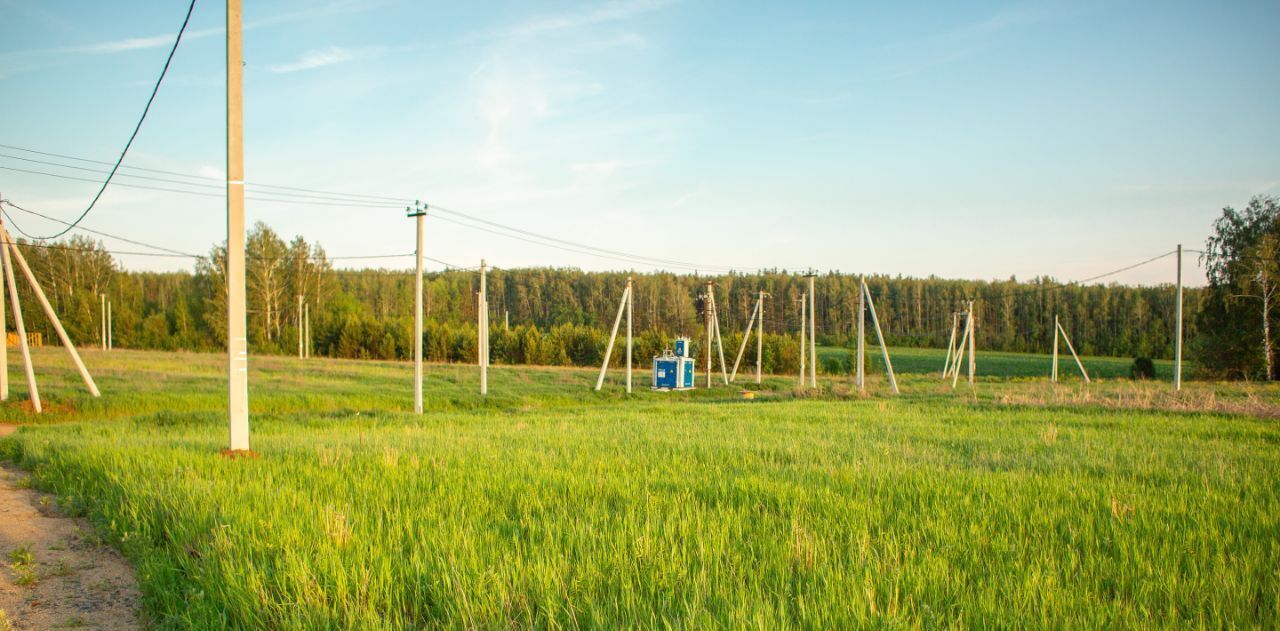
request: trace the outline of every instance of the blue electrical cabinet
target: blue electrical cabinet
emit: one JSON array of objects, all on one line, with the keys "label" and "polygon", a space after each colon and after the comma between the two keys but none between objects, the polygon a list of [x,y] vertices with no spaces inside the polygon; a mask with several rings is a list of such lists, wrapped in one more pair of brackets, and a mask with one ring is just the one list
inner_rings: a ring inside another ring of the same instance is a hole
[{"label": "blue electrical cabinet", "polygon": [[686,358],[691,357],[690,338],[681,337],[676,339],[674,342],[674,355],[677,357]]},{"label": "blue electrical cabinet", "polygon": [[673,390],[685,390],[693,387],[694,379],[694,360],[689,357],[684,357],[673,354],[671,350],[667,349],[659,356],[655,356],[653,360],[653,382],[652,389],[668,391]]}]

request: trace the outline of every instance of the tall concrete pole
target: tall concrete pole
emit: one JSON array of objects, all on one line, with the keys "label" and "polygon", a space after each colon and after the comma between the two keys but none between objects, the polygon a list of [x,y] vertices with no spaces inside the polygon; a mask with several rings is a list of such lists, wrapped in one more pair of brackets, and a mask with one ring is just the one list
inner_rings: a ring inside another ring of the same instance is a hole
[{"label": "tall concrete pole", "polygon": [[812,388],[817,388],[816,371],[817,360],[816,345],[816,307],[815,276],[810,274],[808,287],[809,309],[809,343],[810,363],[809,367],[810,373],[810,384]]},{"label": "tall concrete pole", "polygon": [[1051,372],[1051,381],[1055,383],[1058,381],[1059,345],[1059,333],[1060,327],[1058,315],[1054,315],[1054,330],[1053,334],[1054,338],[1052,350],[1052,358],[1053,364]]},{"label": "tall concrete pole", "polygon": [[297,315],[298,351],[298,358],[302,359],[305,355],[304,340],[303,298],[302,294],[298,294]]},{"label": "tall concrete pole", "polygon": [[304,352],[304,358],[310,359],[312,351],[312,345],[311,330],[309,316],[309,303],[304,303],[304,314],[303,318],[304,322],[305,337]]},{"label": "tall concrete pole", "polygon": [[416,263],[414,308],[414,331],[413,350],[414,372],[414,410],[416,414],[423,414],[423,293],[424,283],[423,279],[424,261],[423,247],[424,243],[424,218],[428,208],[418,205],[415,201],[415,205],[412,209],[406,208],[407,215],[416,219],[416,247],[415,251]]},{"label": "tall concrete pole", "polygon": [[5,290],[5,274],[0,268],[0,401],[7,401],[10,393],[7,348],[8,332],[4,298]]},{"label": "tall concrete pole", "polygon": [[632,393],[632,375],[633,313],[633,282],[630,276],[627,280],[626,291],[627,302],[626,305],[627,312],[626,349],[626,391],[628,394]]},{"label": "tall concrete pole", "polygon": [[1174,379],[1174,385],[1175,391],[1180,391],[1182,383],[1182,355],[1183,333],[1183,294],[1182,271],[1182,244],[1177,245],[1176,267],[1176,333]]},{"label": "tall concrete pole", "polygon": [[806,358],[808,354],[806,338],[807,330],[807,294],[803,292],[800,298],[801,313],[800,344],[799,386],[802,390],[805,386],[806,372]]},{"label": "tall concrete pole", "polygon": [[480,378],[480,390],[482,395],[487,395],[487,370],[489,358],[488,345],[488,314],[487,291],[487,262],[482,259],[480,267],[480,288],[478,302],[479,359],[481,373]]},{"label": "tall concrete pole", "polygon": [[106,320],[107,328],[107,350],[113,350],[113,331],[112,308],[112,302],[108,299],[107,306],[107,316]]},{"label": "tall concrete pole", "polygon": [[763,350],[764,328],[764,308],[763,306],[764,292],[760,291],[758,297],[758,304],[757,308],[758,314],[757,347],[756,384],[762,384],[762,366]]},{"label": "tall concrete pole", "polygon": [[712,382],[712,350],[713,342],[712,305],[711,300],[713,284],[710,280],[706,284],[706,293],[703,304],[704,310],[704,318],[706,322],[706,369],[707,389],[711,388]]},{"label": "tall concrete pole", "polygon": [[107,351],[107,325],[106,302],[106,297],[105,293],[100,293],[100,350]]},{"label": "tall concrete pole", "polygon": [[865,375],[865,328],[866,296],[862,288],[863,282],[860,278],[857,321],[856,360],[856,385],[861,393],[865,394],[866,390]]},{"label": "tall concrete pole", "polygon": [[[4,269],[5,278],[12,309],[16,332],[19,339],[19,346],[24,363],[24,368],[28,385],[29,397],[34,411],[38,414],[42,412],[42,407],[30,355],[24,321],[22,315],[18,290],[13,269],[13,263],[9,256],[10,247],[0,247],[0,264]],[[3,236],[6,246],[8,245],[8,236]]]},{"label": "tall concrete pole", "polygon": [[241,0],[226,0],[226,13],[227,205],[227,308],[229,449],[233,451],[250,450],[249,431],[247,322],[245,276],[244,164],[243,155],[243,73],[242,50],[242,13]]},{"label": "tall concrete pole", "polygon": [[968,377],[969,385],[973,386],[975,381],[976,359],[976,314],[974,308],[974,300],[969,301],[969,316],[971,323],[971,334],[969,338],[969,354]]}]

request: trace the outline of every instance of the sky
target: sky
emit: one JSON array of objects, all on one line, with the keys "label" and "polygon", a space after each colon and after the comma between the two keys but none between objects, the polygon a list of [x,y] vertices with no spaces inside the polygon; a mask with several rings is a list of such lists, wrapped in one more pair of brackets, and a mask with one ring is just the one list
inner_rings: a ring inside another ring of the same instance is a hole
[{"label": "sky", "polygon": [[[983,279],[1087,278],[1185,245],[1200,249],[1223,206],[1243,207],[1254,194],[1280,194],[1280,2],[822,2],[750,3],[701,0],[589,0],[529,2],[328,1],[248,0],[244,19],[246,179],[250,182],[409,199],[575,243],[678,262],[702,270],[779,268]],[[108,162],[117,158],[141,112],[187,9],[186,0],[109,2],[0,0],[0,144]],[[197,0],[190,26],[125,165],[206,176],[205,188],[126,178],[115,182],[203,192],[201,196],[112,185],[83,226],[186,252],[203,253],[225,238],[225,4]],[[321,243],[332,257],[413,252],[414,230],[399,201],[358,206],[250,200],[246,219]],[[455,265],[540,266],[650,270],[656,266],[529,243],[461,224],[441,212],[427,217],[426,255]],[[83,211],[107,167],[0,147],[0,193],[15,204],[69,221]],[[1173,260],[1167,259],[1106,279],[1135,284],[1172,282]],[[120,255],[128,269],[191,269],[190,260]],[[28,232],[47,235],[62,226],[12,211],[12,219]],[[412,258],[341,261],[346,266],[411,267]],[[1185,271],[1191,284],[1204,282],[1194,255]],[[109,249],[137,251],[139,247],[104,238]],[[80,181],[22,172],[14,168],[84,178]],[[16,158],[80,166],[80,171]]]}]

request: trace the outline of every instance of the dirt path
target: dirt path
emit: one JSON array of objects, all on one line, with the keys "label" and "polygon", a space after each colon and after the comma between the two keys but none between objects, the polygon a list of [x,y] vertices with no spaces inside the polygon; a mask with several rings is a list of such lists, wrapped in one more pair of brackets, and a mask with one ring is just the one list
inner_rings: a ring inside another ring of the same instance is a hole
[{"label": "dirt path", "polygon": [[[138,612],[139,595],[132,569],[119,553],[95,542],[91,526],[81,520],[60,517],[52,509],[52,497],[24,488],[25,474],[14,469],[0,468],[0,629],[28,630],[62,628],[119,630],[140,628]],[[12,426],[0,425],[0,437],[13,432]]]}]

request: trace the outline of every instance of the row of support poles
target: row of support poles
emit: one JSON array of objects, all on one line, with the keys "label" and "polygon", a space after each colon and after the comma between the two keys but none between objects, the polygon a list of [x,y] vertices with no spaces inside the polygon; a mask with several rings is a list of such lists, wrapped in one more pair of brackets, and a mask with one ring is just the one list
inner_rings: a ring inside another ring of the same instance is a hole
[{"label": "row of support poles", "polygon": [[480,266],[480,287],[478,295],[478,307],[477,311],[478,327],[478,362],[480,370],[480,392],[482,396],[487,396],[487,372],[490,358],[489,347],[489,306],[487,300],[487,263],[482,258]]},{"label": "row of support poles", "polygon": [[633,288],[632,278],[628,277],[615,319],[597,382],[594,389],[600,391],[606,376],[619,329],[625,312],[627,322],[626,333],[626,392],[631,394],[632,372],[632,312],[633,302],[632,298]]},{"label": "row of support poles", "polygon": [[243,88],[242,13],[241,0],[226,0],[226,59],[227,167],[226,171],[227,203],[227,253],[226,272],[228,287],[227,299],[228,389],[229,451],[246,451],[250,449],[249,430],[247,320],[245,278],[244,170],[243,149]]},{"label": "row of support poles", "polygon": [[[0,291],[7,289],[20,348],[23,359],[30,400],[35,413],[41,413],[43,408],[36,381],[13,267],[16,262],[31,287],[47,318],[54,328],[62,344],[69,354],[92,396],[99,397],[100,392],[74,345],[27,262],[9,233],[0,222],[0,265],[3,269]],[[0,390],[0,398],[7,400],[9,393],[7,355],[7,340],[5,354],[0,356]],[[0,306],[0,322],[7,338],[7,323],[3,320],[4,311]]]},{"label": "row of support poles", "polygon": [[[423,414],[423,321],[424,317],[423,302],[424,285],[423,281],[424,261],[423,247],[424,237],[424,218],[427,212],[427,207],[416,203],[412,209],[406,208],[407,216],[415,218],[416,222],[416,244],[415,255],[416,261],[414,315],[413,359],[414,363],[414,414]],[[308,337],[309,335],[309,318],[308,320]]]},{"label": "row of support poles", "polygon": [[1051,375],[1051,381],[1057,384],[1059,377],[1059,371],[1058,367],[1059,357],[1059,348],[1058,344],[1059,336],[1066,343],[1069,350],[1079,369],[1086,384],[1091,383],[1090,377],[1077,354],[1065,330],[1060,323],[1059,316],[1055,314],[1054,321],[1053,364]]},{"label": "row of support poles", "polygon": [[748,327],[746,330],[731,373],[729,379],[731,383],[735,381],[739,367],[754,327],[757,332],[756,383],[761,384],[762,377],[763,331],[764,327],[763,314],[763,301],[766,293],[759,290],[755,307],[749,319]]},{"label": "row of support poles", "polygon": [[958,384],[961,365],[967,352],[968,382],[971,387],[974,385],[976,372],[976,321],[973,301],[967,301],[967,311],[963,313],[953,314],[953,328],[951,338],[955,338],[959,326],[963,317],[963,332],[960,337],[959,344],[955,346],[954,352],[949,352],[948,363],[944,368],[944,379],[949,376],[952,378],[952,387],[955,388]]},{"label": "row of support poles", "polygon": [[[884,337],[872,296],[864,278],[860,280],[860,303],[865,300],[865,306],[871,316],[873,325],[881,350],[892,392],[896,395],[900,394],[889,352],[887,343]],[[859,382],[858,386],[861,392],[865,392],[864,365],[864,341],[865,333],[863,317],[860,312],[858,320],[859,324],[858,339],[858,356],[856,360],[858,366]]]}]

